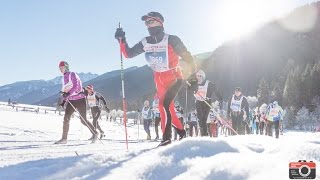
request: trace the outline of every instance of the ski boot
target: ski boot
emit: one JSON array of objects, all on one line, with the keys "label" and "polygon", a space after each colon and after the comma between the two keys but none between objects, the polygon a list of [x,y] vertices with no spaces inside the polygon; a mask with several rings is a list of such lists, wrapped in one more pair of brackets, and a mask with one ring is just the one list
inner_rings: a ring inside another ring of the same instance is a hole
[{"label": "ski boot", "polygon": [[92,142],[93,138],[93,135],[87,140],[91,140]]},{"label": "ski boot", "polygon": [[67,142],[67,140],[65,139],[60,139],[60,140],[54,143],[55,144],[66,144]]},{"label": "ski boot", "polygon": [[151,140],[151,136],[149,135],[147,135],[147,140]]},{"label": "ski boot", "polygon": [[100,135],[100,139],[104,138],[105,136],[104,132],[101,132]]},{"label": "ski boot", "polygon": [[92,137],[92,142],[90,143],[95,143],[98,139],[98,135],[96,134],[95,133]]},{"label": "ski boot", "polygon": [[162,140],[160,144],[159,143],[158,147],[163,146],[167,146],[165,145],[171,144],[171,139],[166,139],[168,140]]},{"label": "ski boot", "polygon": [[183,128],[183,130],[178,130],[179,138],[179,140],[181,140],[186,137],[186,132]]}]

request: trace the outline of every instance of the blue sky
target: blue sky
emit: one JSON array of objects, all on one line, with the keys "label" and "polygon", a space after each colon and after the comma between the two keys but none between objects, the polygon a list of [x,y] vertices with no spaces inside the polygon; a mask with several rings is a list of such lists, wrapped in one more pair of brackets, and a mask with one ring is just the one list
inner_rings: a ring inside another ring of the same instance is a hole
[{"label": "blue sky", "polygon": [[[236,0],[170,0],[152,1],[142,0],[136,1],[124,0],[120,1],[104,0],[30,0],[26,1],[18,0],[5,0],[0,2],[0,60],[1,64],[0,79],[0,86],[18,81],[43,79],[47,80],[60,75],[58,64],[61,59],[69,62],[71,70],[77,72],[90,72],[100,74],[120,68],[119,46],[114,37],[114,33],[120,20],[126,34],[128,43],[132,46],[148,34],[145,24],[140,20],[141,16],[151,11],[157,11],[162,13],[165,19],[164,25],[166,33],[178,35],[192,54],[211,51],[226,41],[246,34],[272,18],[280,16],[298,6],[311,2],[311,0],[244,0],[240,2]],[[141,66],[145,64],[143,55],[124,62],[125,68],[133,66]]]}]

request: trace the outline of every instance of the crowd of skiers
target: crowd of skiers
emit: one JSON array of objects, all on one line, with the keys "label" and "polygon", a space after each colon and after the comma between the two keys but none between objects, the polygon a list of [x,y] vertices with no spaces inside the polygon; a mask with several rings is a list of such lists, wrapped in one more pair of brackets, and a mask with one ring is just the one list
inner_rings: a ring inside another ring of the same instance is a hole
[{"label": "crowd of skiers", "polygon": [[[240,87],[236,87],[233,94],[227,102],[226,111],[222,110],[222,98],[214,83],[213,83],[206,79],[204,71],[200,70],[196,74],[198,81],[198,90],[194,94],[195,104],[196,108],[192,108],[191,112],[185,115],[183,110],[178,101],[174,102],[175,111],[176,115],[185,128],[188,136],[204,136],[217,137],[220,133],[225,136],[232,135],[261,134],[273,136],[273,125],[275,130],[275,137],[279,139],[279,135],[281,128],[281,122],[283,118],[283,110],[276,100],[268,105],[265,103],[258,107],[250,109],[247,98],[242,94],[242,90]],[[156,139],[159,139],[158,126],[160,121],[158,105],[158,96],[156,95],[154,99],[152,108],[149,106],[149,102],[145,100],[145,105],[143,108],[142,114],[144,125],[147,135],[147,139],[151,140],[150,130],[150,126],[155,119],[155,125]],[[173,140],[177,140],[177,134],[175,128],[172,129],[174,135]]]},{"label": "crowd of skiers", "polygon": [[[151,12],[141,17],[141,18],[150,34],[130,48],[126,39],[125,33],[121,27],[117,28],[115,34],[115,38],[119,43],[122,54],[127,58],[132,58],[144,52],[147,63],[153,72],[154,82],[156,86],[156,94],[151,108],[148,100],[145,101],[141,112],[145,131],[147,135],[147,139],[151,139],[150,126],[154,119],[156,139],[160,139],[158,127],[160,125],[162,132],[162,136],[160,146],[164,146],[171,143],[172,138],[175,140],[185,138],[189,133],[189,136],[197,136],[200,130],[200,136],[210,136],[214,137],[218,136],[218,127],[222,127],[223,131],[232,135],[248,133],[254,127],[249,125],[248,118],[258,122],[259,128],[266,127],[268,136],[272,134],[271,129],[272,125],[275,125],[276,131],[276,137],[278,137],[279,122],[282,117],[282,111],[276,102],[268,106],[262,111],[261,107],[254,114],[251,119],[247,98],[241,94],[241,88],[236,88],[234,94],[228,101],[226,118],[223,115],[223,99],[214,83],[206,79],[204,71],[198,69],[192,56],[179,37],[164,32],[164,18],[159,12]],[[62,85],[63,85],[61,92],[64,100],[59,104],[65,107],[62,138],[56,142],[58,144],[67,143],[70,118],[73,112],[78,111],[82,124],[88,127],[93,136],[90,138],[94,143],[98,138],[98,129],[100,132],[100,139],[104,134],[97,121],[101,112],[98,102],[101,100],[107,110],[106,101],[98,92],[93,91],[92,84],[83,89],[79,76],[75,73],[69,71],[69,66],[67,62],[61,61],[59,65],[60,70],[63,75]],[[189,91],[194,92],[195,102],[195,108],[185,118],[183,110],[178,101],[173,101],[185,81],[188,86]],[[92,112],[93,119],[92,123],[87,120],[86,111],[87,103],[90,107]],[[184,61],[186,65],[183,70],[179,65],[180,60]],[[213,103],[217,101],[217,105]]]}]

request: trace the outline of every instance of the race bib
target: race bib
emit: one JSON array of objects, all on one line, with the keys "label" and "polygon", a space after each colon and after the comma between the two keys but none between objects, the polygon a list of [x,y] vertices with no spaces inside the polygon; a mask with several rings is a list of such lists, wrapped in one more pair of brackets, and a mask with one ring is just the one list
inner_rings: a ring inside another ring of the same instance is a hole
[{"label": "race bib", "polygon": [[166,52],[146,52],[145,55],[146,61],[147,61],[149,66],[152,70],[157,72],[161,72],[169,70],[168,65],[168,60],[166,54]]}]

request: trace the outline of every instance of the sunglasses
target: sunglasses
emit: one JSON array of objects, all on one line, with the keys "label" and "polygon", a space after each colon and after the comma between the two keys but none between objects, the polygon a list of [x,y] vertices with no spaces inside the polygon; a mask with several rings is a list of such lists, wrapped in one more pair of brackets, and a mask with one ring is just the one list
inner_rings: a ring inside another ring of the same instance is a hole
[{"label": "sunglasses", "polygon": [[145,21],[145,25],[150,25],[155,23],[157,21],[155,20],[147,20],[149,21]]}]

